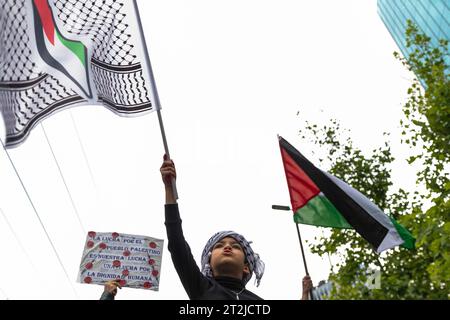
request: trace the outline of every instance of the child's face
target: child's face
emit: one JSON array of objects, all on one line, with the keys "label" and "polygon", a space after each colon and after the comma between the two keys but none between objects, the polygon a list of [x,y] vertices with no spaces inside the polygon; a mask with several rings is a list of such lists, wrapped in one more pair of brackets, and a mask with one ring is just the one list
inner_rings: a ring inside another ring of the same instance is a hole
[{"label": "child's face", "polygon": [[246,274],[250,272],[247,265],[245,262],[245,254],[241,246],[238,241],[231,237],[225,237],[215,244],[212,250],[210,261],[211,267],[215,276],[220,275],[230,275],[235,274],[235,276],[241,279]]}]

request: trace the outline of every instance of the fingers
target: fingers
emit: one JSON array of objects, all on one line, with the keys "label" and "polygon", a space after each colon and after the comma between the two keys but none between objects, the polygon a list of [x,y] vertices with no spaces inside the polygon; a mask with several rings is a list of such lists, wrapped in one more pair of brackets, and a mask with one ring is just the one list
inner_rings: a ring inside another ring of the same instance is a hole
[{"label": "fingers", "polygon": [[171,160],[167,154],[164,154],[163,159],[164,164],[166,162],[172,162],[173,164],[173,160]]},{"label": "fingers", "polygon": [[122,288],[122,286],[120,284],[120,279],[118,280],[111,280],[105,283],[105,286],[110,288],[112,289],[117,287]]},{"label": "fingers", "polygon": [[165,161],[164,161],[161,167],[161,169],[170,168],[175,168],[173,161],[169,160]]},{"label": "fingers", "polygon": [[169,159],[170,160],[165,160],[161,166],[161,170],[169,168],[173,168],[175,171],[175,166],[173,161]]},{"label": "fingers", "polygon": [[120,279],[115,279],[117,280],[113,280],[114,285],[120,289],[123,287],[120,285]]},{"label": "fingers", "polygon": [[174,167],[169,167],[169,166],[167,167],[162,167],[160,170],[161,173],[164,174],[171,174],[175,175],[176,173],[176,171]]},{"label": "fingers", "polygon": [[166,177],[167,178],[176,177],[176,172],[175,168],[171,167],[164,167],[160,169],[161,174],[165,180]]},{"label": "fingers", "polygon": [[120,279],[115,279],[117,280],[111,280],[106,282],[104,286],[106,288],[104,289],[107,293],[108,292],[115,296],[117,293],[117,288],[122,289],[122,287],[120,284]]},{"label": "fingers", "polygon": [[172,159],[168,159],[164,160],[162,165],[161,168],[163,167],[172,166],[173,166],[174,168],[175,164]]}]

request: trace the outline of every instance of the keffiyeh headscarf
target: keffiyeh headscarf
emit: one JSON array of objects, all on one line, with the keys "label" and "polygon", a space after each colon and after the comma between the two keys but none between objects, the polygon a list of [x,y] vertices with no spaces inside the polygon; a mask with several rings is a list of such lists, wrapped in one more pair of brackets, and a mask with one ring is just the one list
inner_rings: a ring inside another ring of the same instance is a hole
[{"label": "keffiyeh headscarf", "polygon": [[231,231],[222,231],[213,235],[208,241],[202,253],[201,262],[202,269],[201,270],[204,275],[209,278],[213,278],[213,276],[210,264],[210,259],[212,250],[215,244],[221,240],[226,237],[232,237],[240,244],[243,249],[245,256],[245,261],[248,265],[250,273],[243,278],[243,282],[246,284],[251,278],[254,272],[255,273],[257,286],[259,286],[262,277],[264,273],[265,265],[263,261],[260,258],[258,254],[254,252],[250,245],[251,242],[249,242],[241,235],[235,232]]}]

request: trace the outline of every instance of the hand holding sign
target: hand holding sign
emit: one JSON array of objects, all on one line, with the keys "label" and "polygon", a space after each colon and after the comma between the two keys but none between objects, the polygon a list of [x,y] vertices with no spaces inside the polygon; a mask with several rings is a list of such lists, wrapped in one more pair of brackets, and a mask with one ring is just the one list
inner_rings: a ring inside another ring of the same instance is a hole
[{"label": "hand holding sign", "polygon": [[105,283],[104,287],[104,291],[108,293],[113,295],[114,297],[117,293],[117,288],[121,289],[122,288],[119,281],[117,280],[113,280]]},{"label": "hand holding sign", "polygon": [[87,236],[81,261],[78,282],[90,284],[98,284],[105,285],[105,292],[111,293],[114,296],[117,292],[117,287],[127,287],[147,289],[159,291],[159,279],[161,267],[163,240],[145,236],[122,234],[116,232],[110,233],[103,233],[90,231]]}]

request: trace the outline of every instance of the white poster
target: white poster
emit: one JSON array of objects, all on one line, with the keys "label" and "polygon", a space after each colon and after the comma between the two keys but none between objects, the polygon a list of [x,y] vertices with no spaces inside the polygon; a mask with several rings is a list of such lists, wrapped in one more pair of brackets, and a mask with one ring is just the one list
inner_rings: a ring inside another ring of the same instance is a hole
[{"label": "white poster", "polygon": [[82,256],[78,278],[78,282],[89,284],[103,284],[108,281],[113,280],[119,280],[121,286],[127,287],[148,289],[158,291],[161,268],[163,245],[163,240],[145,236],[122,234],[115,232],[109,233],[105,233],[90,231],[87,236]]}]

